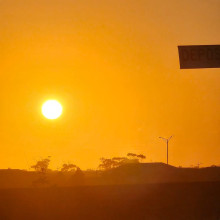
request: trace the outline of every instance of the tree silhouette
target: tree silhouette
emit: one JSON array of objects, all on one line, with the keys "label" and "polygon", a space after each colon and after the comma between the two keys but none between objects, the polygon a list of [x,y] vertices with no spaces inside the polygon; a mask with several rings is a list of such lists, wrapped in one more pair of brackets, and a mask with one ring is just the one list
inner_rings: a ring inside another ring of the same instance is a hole
[{"label": "tree silhouette", "polygon": [[140,154],[128,153],[127,156],[129,157],[134,159],[132,160],[138,160],[139,163],[139,160],[143,160],[146,159],[146,156],[142,154]]},{"label": "tree silhouette", "polygon": [[139,157],[141,161],[142,160],[146,159],[146,156],[142,154],[137,155],[138,159]]},{"label": "tree silhouette", "polygon": [[76,165],[72,164],[63,164],[62,169],[61,167],[61,172],[68,172],[73,171],[78,167]]},{"label": "tree silhouette", "polygon": [[130,157],[136,157],[138,155],[133,153],[128,153],[127,156]]},{"label": "tree silhouette", "polygon": [[39,172],[40,174],[41,175],[37,179],[32,182],[33,186],[43,186],[47,185],[49,181],[48,180],[46,176],[46,172],[50,169],[48,169],[50,161],[49,156],[48,158],[40,160],[41,161],[36,161],[38,162],[34,165],[30,167],[36,170],[35,171]]},{"label": "tree silhouette", "polygon": [[31,169],[32,167],[35,171],[43,173],[47,172],[48,170],[49,165],[50,161],[49,156],[48,158],[40,160],[39,162],[38,160],[36,164],[31,166]]},{"label": "tree silhouette", "polygon": [[107,170],[118,167],[124,164],[133,163],[139,163],[139,159],[143,159],[147,158],[145,156],[141,154],[139,155],[131,153],[128,153],[127,156],[131,157],[130,159],[126,157],[121,157],[105,158],[100,158],[101,164],[99,165],[99,169]]},{"label": "tree silhouette", "polygon": [[111,169],[117,166],[118,162],[115,160],[103,158],[100,158],[101,164],[99,166],[100,169],[102,169],[106,170]]}]

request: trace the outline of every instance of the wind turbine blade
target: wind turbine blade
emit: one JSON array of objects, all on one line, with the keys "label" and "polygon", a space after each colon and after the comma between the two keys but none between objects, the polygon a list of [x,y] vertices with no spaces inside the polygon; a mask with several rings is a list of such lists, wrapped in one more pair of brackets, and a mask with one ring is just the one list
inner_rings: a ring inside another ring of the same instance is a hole
[{"label": "wind turbine blade", "polygon": [[163,137],[158,137],[164,140],[168,140],[167,139]]}]

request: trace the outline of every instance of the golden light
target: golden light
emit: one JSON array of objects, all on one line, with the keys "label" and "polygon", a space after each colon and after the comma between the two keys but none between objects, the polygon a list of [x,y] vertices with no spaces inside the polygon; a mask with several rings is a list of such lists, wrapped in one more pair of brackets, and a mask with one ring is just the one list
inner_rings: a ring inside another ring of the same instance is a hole
[{"label": "golden light", "polygon": [[58,101],[54,100],[49,100],[45,102],[42,107],[42,114],[48,119],[57,119],[62,113],[62,106]]}]

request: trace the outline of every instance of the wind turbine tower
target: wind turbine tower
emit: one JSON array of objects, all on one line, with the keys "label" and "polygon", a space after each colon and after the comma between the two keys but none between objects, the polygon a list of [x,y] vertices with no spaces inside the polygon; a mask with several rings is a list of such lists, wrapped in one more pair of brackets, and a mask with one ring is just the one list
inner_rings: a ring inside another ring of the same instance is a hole
[{"label": "wind turbine tower", "polygon": [[165,142],[166,140],[167,150],[167,165],[168,163],[168,148],[169,142],[172,137],[171,135],[168,139],[163,137],[158,137],[164,140]]}]

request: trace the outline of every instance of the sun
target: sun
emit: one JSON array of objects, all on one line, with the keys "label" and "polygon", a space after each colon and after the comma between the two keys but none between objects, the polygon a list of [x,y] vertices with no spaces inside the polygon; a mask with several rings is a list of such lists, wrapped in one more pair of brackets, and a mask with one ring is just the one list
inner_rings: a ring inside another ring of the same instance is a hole
[{"label": "sun", "polygon": [[42,114],[48,119],[57,119],[62,113],[62,106],[58,101],[54,100],[49,100],[45,102],[42,106]]}]

